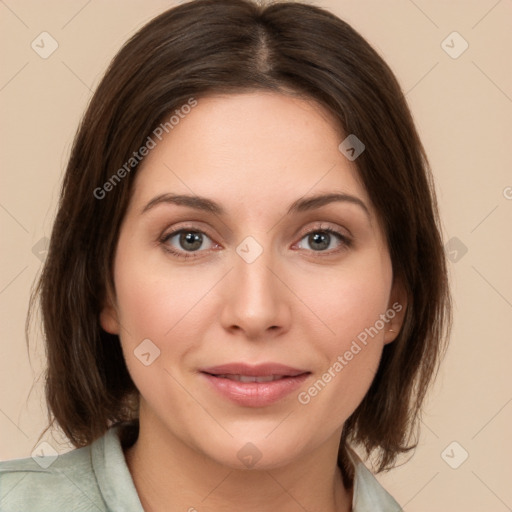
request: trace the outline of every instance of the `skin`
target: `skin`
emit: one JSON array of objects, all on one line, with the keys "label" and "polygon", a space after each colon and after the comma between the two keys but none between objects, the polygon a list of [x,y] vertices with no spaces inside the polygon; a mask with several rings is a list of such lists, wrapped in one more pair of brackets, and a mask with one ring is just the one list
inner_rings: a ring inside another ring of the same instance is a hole
[{"label": "skin", "polygon": [[[335,121],[316,103],[269,91],[204,98],[146,157],[136,175],[133,195],[120,231],[114,266],[115,297],[104,304],[100,323],[106,331],[119,335],[128,369],[141,395],[139,439],[124,455],[145,511],[239,511],[351,511],[352,489],[344,489],[336,459],[343,424],[363,399],[377,370],[384,344],[392,342],[400,329],[406,304],[402,287],[394,281],[391,262],[381,225],[357,172],[356,162],[351,162],[337,149],[344,137]],[[256,408],[237,405],[214,391],[199,372],[199,368],[240,361],[252,364],[276,362],[312,372],[299,390],[270,405]],[[306,406],[298,402],[297,393],[308,389],[348,349],[357,335],[369,327],[397,301],[404,307]],[[205,196],[219,203],[227,212],[222,216],[176,204],[160,204],[140,214],[153,197],[165,193]],[[288,206],[298,199],[332,191],[349,194],[363,201],[369,212],[353,202],[334,202],[314,210],[287,215]],[[195,252],[176,235],[162,243],[163,236],[183,228],[203,233],[203,244]],[[247,236],[253,236],[264,252],[250,264],[235,251]],[[143,339],[151,339],[161,354],[147,367],[133,354]],[[334,229],[353,240],[349,246],[333,234],[320,249],[306,232],[322,232],[321,227]],[[249,470],[236,455],[249,442],[256,446],[262,458]],[[166,252],[166,246],[193,257],[185,259]]]}]

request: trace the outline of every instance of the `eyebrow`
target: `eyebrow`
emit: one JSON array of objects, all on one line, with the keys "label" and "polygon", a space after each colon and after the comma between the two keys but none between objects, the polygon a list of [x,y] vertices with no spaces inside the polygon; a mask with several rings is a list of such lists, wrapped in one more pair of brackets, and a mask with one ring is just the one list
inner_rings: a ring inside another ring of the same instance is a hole
[{"label": "eyebrow", "polygon": [[[201,196],[165,193],[155,197],[141,210],[141,215],[157,206],[161,204],[174,204],[180,206],[184,206],[221,216],[227,213],[221,205],[210,199]],[[346,202],[357,205],[370,217],[370,213],[369,209],[363,201],[355,196],[344,193],[330,193],[326,194],[319,194],[305,198],[300,198],[292,203],[288,209],[287,214],[304,212],[314,210],[335,202]]]}]

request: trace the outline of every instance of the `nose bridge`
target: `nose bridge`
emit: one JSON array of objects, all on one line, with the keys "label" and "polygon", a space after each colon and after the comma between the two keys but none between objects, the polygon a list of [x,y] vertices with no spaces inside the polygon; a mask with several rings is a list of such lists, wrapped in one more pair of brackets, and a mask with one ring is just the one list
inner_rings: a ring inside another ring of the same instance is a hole
[{"label": "nose bridge", "polygon": [[275,252],[269,247],[265,247],[252,237],[246,237],[237,247],[234,256],[234,267],[230,277],[228,295],[222,314],[222,321],[226,329],[238,328],[244,331],[248,337],[258,337],[270,328],[285,327],[289,319],[289,308],[285,291],[283,286],[274,274],[276,265],[275,258]]}]

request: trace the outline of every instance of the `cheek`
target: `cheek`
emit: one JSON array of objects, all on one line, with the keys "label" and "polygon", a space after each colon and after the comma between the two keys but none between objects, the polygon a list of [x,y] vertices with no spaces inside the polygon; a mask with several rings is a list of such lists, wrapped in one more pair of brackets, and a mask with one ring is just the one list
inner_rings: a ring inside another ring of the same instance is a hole
[{"label": "cheek", "polygon": [[[297,288],[304,302],[317,317],[318,334],[322,333],[321,339],[325,340],[328,353],[332,356],[350,345],[350,341],[375,324],[381,314],[385,313],[388,305],[392,276],[391,264],[386,255],[374,251],[371,253],[359,255],[344,266],[324,272],[319,272],[315,275],[303,275],[297,283]],[[382,338],[384,330],[380,328],[378,339]]]},{"label": "cheek", "polygon": [[[121,328],[121,343],[127,367],[132,378],[138,389],[147,400],[179,393],[179,386],[173,390],[173,380],[171,374],[177,378],[183,361],[189,352],[197,350],[201,339],[200,333],[210,325],[213,314],[205,296],[219,278],[196,271],[185,271],[181,268],[173,268],[159,251],[148,252],[141,250],[140,253],[121,240],[118,253],[124,256],[115,258],[115,276],[118,309]],[[142,354],[150,353],[150,364],[146,367]],[[180,400],[188,400],[186,396],[181,396]],[[159,356],[153,359],[153,353]]]},{"label": "cheek", "polygon": [[140,259],[134,251],[116,261],[115,271],[116,287],[120,320],[131,343],[135,343],[147,338],[154,339],[156,343],[163,344],[168,337],[179,327],[182,321],[187,321],[194,316],[194,310],[209,288],[208,280],[200,279],[200,273],[183,272],[179,269],[172,269],[170,265],[165,265],[165,258],[161,255],[157,258],[146,257]]},{"label": "cheek", "polygon": [[[123,257],[116,258],[115,271],[117,301],[121,331],[120,339],[127,367],[136,386],[144,398],[155,406],[159,400],[176,398],[175,393],[185,402],[187,397],[179,395],[179,386],[173,386],[174,381],[175,365],[190,348],[193,341],[183,329],[194,315],[195,311],[193,306],[200,298],[200,290],[190,281],[190,275],[187,280],[179,271],[171,271],[153,258],[140,257],[135,250],[123,252]],[[170,342],[180,341],[169,350]]]},{"label": "cheek", "polygon": [[304,392],[301,403],[309,403],[333,412],[327,415],[332,423],[333,428],[340,419],[345,420],[355,409],[364,397],[377,371],[384,343],[384,334],[388,324],[380,320],[387,310],[392,277],[391,264],[385,255],[375,254],[369,258],[361,258],[355,263],[330,274],[318,275],[318,279],[305,277],[303,283],[304,302],[308,304],[317,318],[312,317],[310,326],[315,330],[318,350],[322,355],[322,369],[316,381]]}]

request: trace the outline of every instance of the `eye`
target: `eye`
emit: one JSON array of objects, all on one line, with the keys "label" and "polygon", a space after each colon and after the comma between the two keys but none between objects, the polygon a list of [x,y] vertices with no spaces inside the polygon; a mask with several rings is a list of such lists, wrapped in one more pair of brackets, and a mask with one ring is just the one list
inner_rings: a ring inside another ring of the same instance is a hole
[{"label": "eye", "polygon": [[[337,252],[351,246],[351,240],[345,235],[332,228],[315,228],[315,229],[308,231],[297,245],[301,249],[308,249],[318,253],[323,253],[328,252],[329,254]],[[301,246],[303,239],[310,248]]]},{"label": "eye", "polygon": [[[179,258],[186,259],[199,257],[201,252],[203,252],[220,247],[219,244],[215,243],[207,234],[200,230],[193,227],[184,227],[163,235],[160,241],[164,250]],[[332,228],[320,226],[310,230],[304,234],[300,240],[296,245],[299,249],[304,249],[310,251],[316,256],[330,255],[341,251],[351,246],[352,240],[346,235]],[[304,242],[310,247],[303,247]]]},{"label": "eye", "polygon": [[160,241],[163,245],[164,249],[176,256],[184,258],[195,257],[192,253],[213,248],[214,244],[210,237],[203,232],[192,228],[183,228],[164,235]]}]

